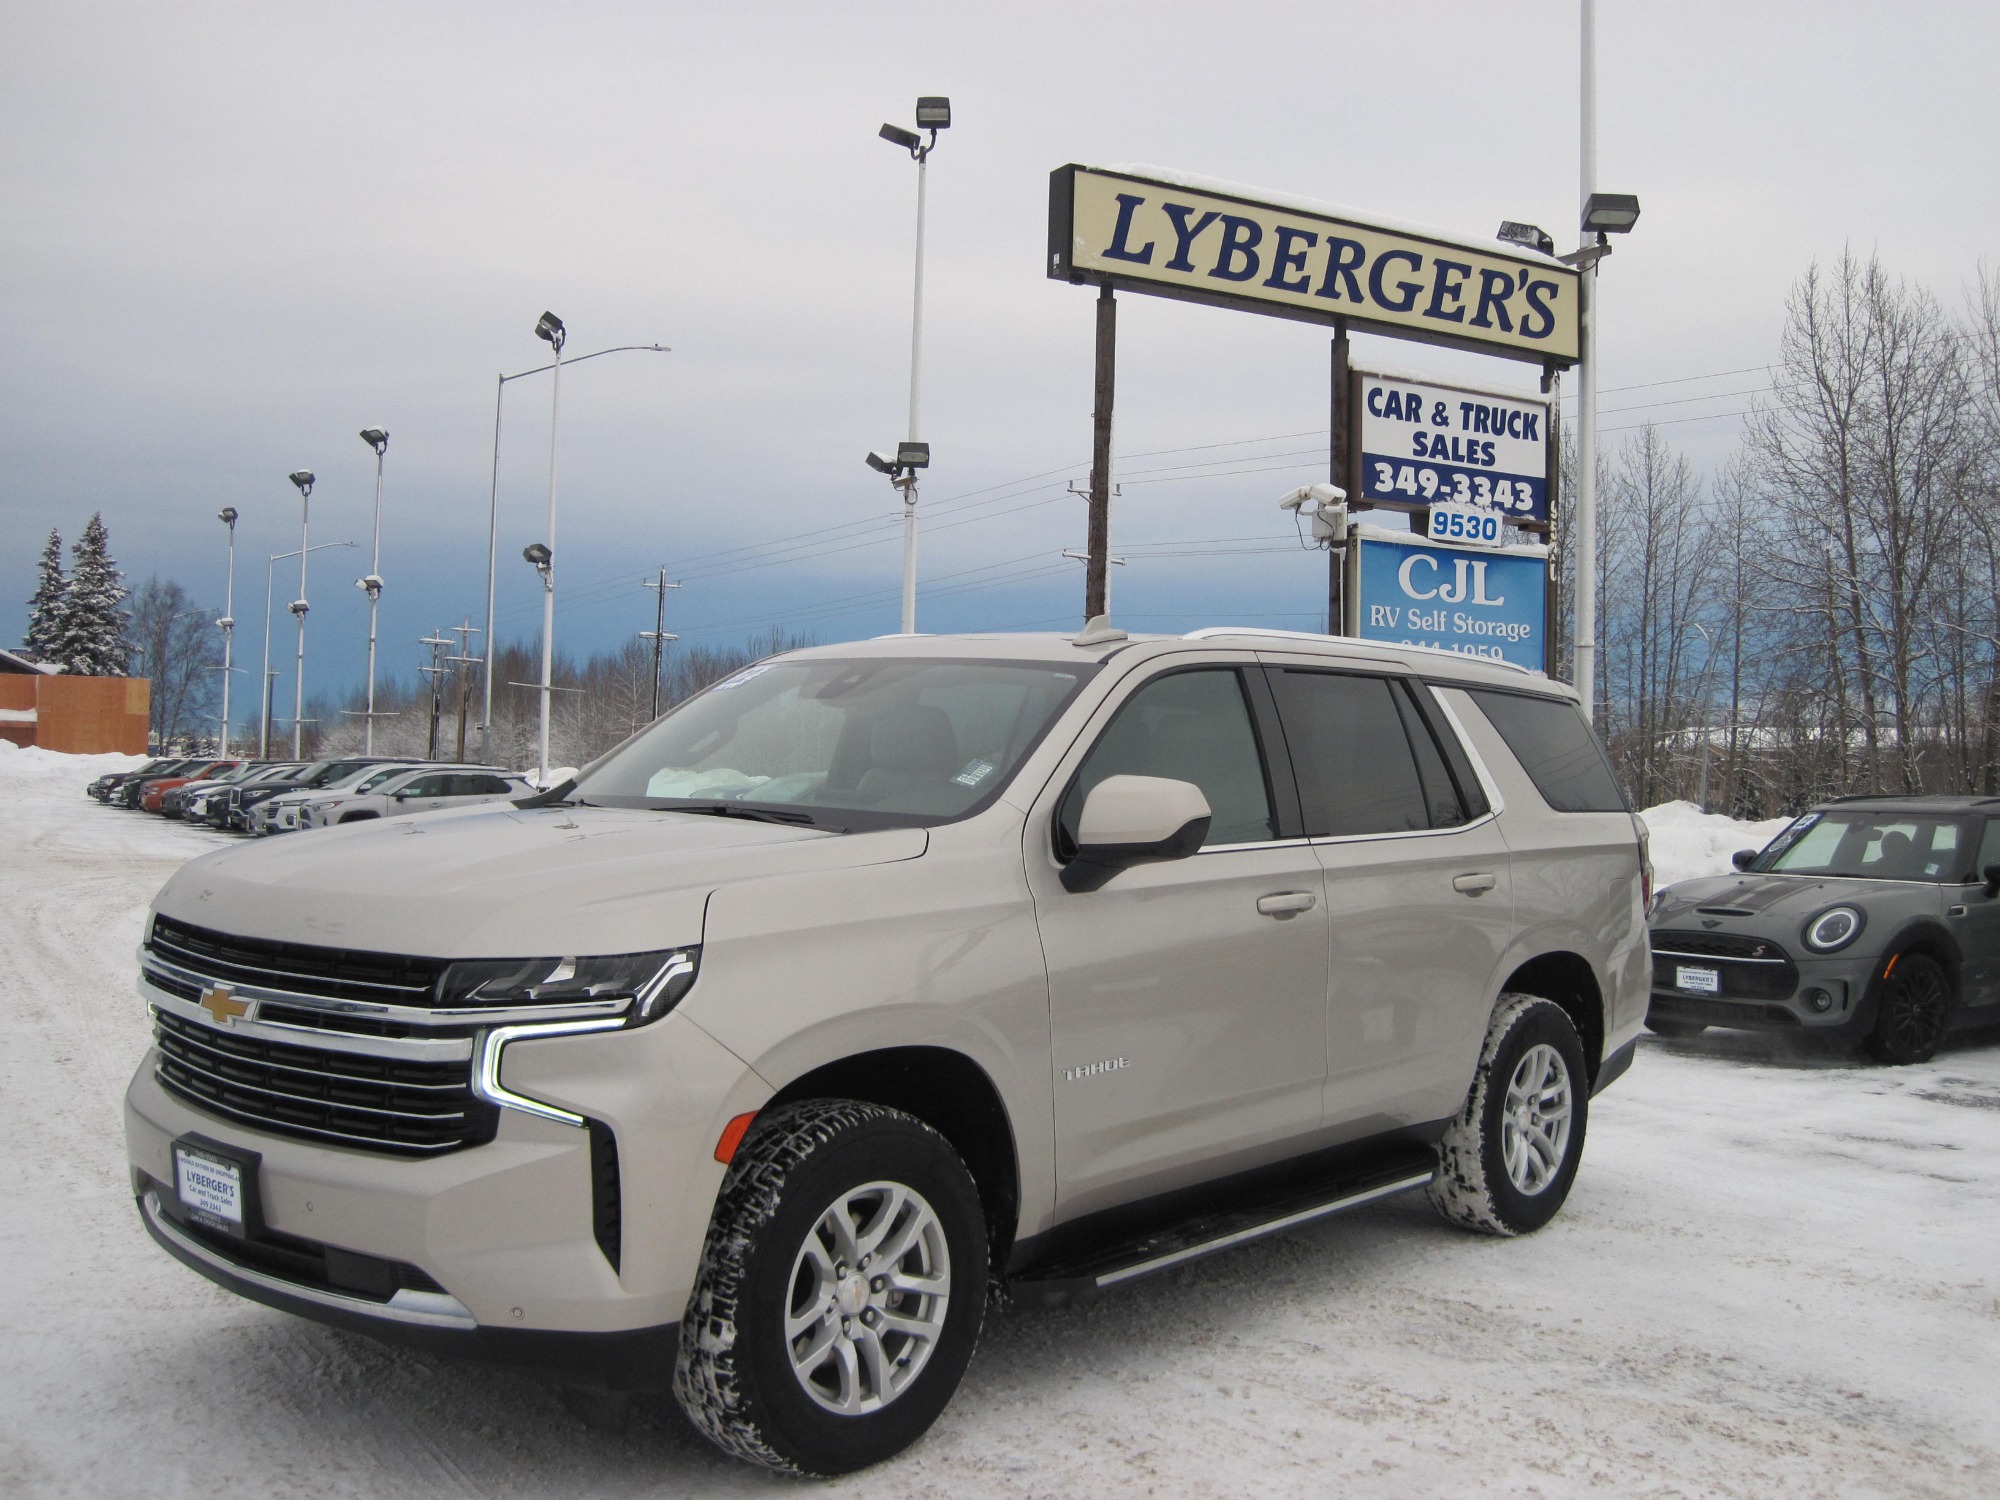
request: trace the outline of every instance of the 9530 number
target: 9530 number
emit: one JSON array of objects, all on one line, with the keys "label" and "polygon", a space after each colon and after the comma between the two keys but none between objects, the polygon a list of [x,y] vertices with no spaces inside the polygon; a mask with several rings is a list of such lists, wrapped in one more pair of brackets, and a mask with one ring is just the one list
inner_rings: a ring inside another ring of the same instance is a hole
[{"label": "9530 number", "polygon": [[1501,547],[1504,517],[1496,511],[1465,507],[1440,505],[1430,508],[1428,534],[1430,540],[1486,547]]},{"label": "9530 number", "polygon": [[1399,495],[1424,501],[1486,507],[1522,514],[1532,513],[1535,505],[1533,487],[1529,482],[1456,472],[1447,474],[1425,465],[1370,460],[1373,481],[1369,488],[1371,496],[1384,498]]}]

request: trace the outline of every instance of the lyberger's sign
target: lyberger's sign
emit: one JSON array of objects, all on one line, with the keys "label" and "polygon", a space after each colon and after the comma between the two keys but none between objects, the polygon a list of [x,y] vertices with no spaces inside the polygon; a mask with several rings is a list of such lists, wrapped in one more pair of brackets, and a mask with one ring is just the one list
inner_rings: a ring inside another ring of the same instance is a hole
[{"label": "lyberger's sign", "polygon": [[1571,364],[1577,357],[1577,273],[1544,257],[1472,248],[1414,233],[1071,164],[1051,175],[1049,275],[1056,280],[1111,282],[1133,290],[1321,323],[1344,317],[1352,328],[1523,359]]}]

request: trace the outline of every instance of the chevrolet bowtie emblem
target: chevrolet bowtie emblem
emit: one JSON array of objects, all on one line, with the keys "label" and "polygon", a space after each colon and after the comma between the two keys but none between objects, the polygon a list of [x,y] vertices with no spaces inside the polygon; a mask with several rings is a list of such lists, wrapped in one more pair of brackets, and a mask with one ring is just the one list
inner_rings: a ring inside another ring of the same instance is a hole
[{"label": "chevrolet bowtie emblem", "polygon": [[218,1025],[233,1025],[236,1020],[246,1015],[250,1008],[249,1002],[239,1000],[228,987],[218,985],[203,989],[199,1005],[208,1012]]}]

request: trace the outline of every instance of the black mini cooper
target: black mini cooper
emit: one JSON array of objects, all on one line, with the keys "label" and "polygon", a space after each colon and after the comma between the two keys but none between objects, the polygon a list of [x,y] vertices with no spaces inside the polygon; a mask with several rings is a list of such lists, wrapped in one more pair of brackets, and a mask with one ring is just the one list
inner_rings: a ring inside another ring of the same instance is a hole
[{"label": "black mini cooper", "polygon": [[1798,817],[1761,850],[1736,853],[1737,875],[1686,880],[1659,892],[1649,914],[1654,969],[1647,1026],[1663,1036],[1691,1036],[1710,1026],[1771,1031],[1838,1033],[1859,1040],[1878,1061],[1899,1065],[1929,1060],[1953,1026],[2000,1023],[2000,798],[1874,796],[1836,799]]}]

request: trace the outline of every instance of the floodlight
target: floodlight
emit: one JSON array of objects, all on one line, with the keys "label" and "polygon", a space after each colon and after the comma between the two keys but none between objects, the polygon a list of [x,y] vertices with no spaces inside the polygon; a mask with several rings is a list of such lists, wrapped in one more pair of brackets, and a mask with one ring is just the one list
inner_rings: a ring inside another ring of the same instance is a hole
[{"label": "floodlight", "polygon": [[552,553],[544,543],[536,542],[524,547],[522,554],[524,559],[539,569],[546,569],[552,561]]},{"label": "floodlight", "polygon": [[921,146],[921,139],[916,133],[892,124],[884,123],[877,134],[883,139],[913,152]]},{"label": "floodlight", "polygon": [[545,311],[537,322],[535,332],[538,337],[552,344],[559,355],[566,336],[566,331],[562,320],[551,312]]},{"label": "floodlight", "polygon": [[1639,200],[1633,194],[1591,193],[1585,203],[1581,226],[1584,232],[1599,233],[1626,233],[1632,229],[1640,214]]},{"label": "floodlight", "polygon": [[369,594],[371,600],[377,597],[384,587],[384,581],[377,575],[371,574],[363,578],[356,580],[356,587]]},{"label": "floodlight", "polygon": [[951,124],[951,110],[949,98],[942,96],[921,96],[916,103],[916,122],[919,128],[935,130],[949,128]]},{"label": "floodlight", "polygon": [[871,451],[866,455],[866,462],[868,466],[884,474],[893,476],[896,470],[896,465],[894,461],[877,452]]},{"label": "floodlight", "polygon": [[308,495],[315,482],[315,475],[310,471],[302,469],[294,472],[287,477],[301,491],[302,496]]},{"label": "floodlight", "polygon": [[1520,245],[1547,255],[1554,253],[1554,240],[1548,233],[1536,225],[1515,221],[1502,221],[1495,237],[1502,242]]},{"label": "floodlight", "polygon": [[303,599],[292,601],[288,607],[289,611],[296,616],[303,618],[309,611],[309,603]]},{"label": "floodlight", "polygon": [[907,441],[899,444],[895,461],[897,466],[904,469],[920,469],[928,466],[930,459],[930,449],[928,443]]},{"label": "floodlight", "polygon": [[238,518],[238,511],[233,507],[226,507],[217,513],[218,519],[223,521],[227,525],[233,527]]},{"label": "floodlight", "polygon": [[369,428],[361,431],[359,435],[376,453],[378,457],[383,454],[389,439],[389,434],[386,430],[378,428]]}]

